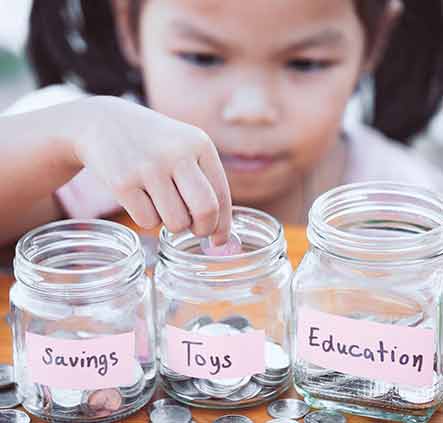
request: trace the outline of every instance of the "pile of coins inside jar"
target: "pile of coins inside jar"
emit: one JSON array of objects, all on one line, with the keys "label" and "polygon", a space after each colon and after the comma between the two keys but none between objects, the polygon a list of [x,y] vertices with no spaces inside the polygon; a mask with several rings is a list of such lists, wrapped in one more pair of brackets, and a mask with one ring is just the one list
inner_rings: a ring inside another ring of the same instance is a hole
[{"label": "pile of coins inside jar", "polygon": [[[245,406],[259,399],[266,400],[281,394],[288,388],[290,377],[290,362],[289,355],[282,346],[267,338],[265,345],[265,361],[266,367],[265,372],[246,377],[226,379],[205,379],[193,378],[180,374],[169,368],[165,362],[161,363],[160,369],[165,390],[174,397],[185,402],[198,402],[204,404],[212,404],[216,402],[218,406],[230,407],[235,403],[236,407]],[[216,322],[209,316],[199,316],[185,324],[184,329],[191,332],[209,336],[223,336],[236,335],[255,330],[245,316],[233,315]]]},{"label": "pile of coins inside jar", "polygon": [[[42,385],[34,384],[34,392],[28,392],[26,406],[43,410],[48,415],[58,415],[60,420],[68,420],[74,417],[85,417],[89,419],[105,418],[113,415],[117,413],[121,414],[131,407],[139,398],[143,398],[144,394],[153,390],[155,383],[155,368],[143,369],[141,365],[137,363],[136,370],[136,382],[130,386],[122,386],[111,388],[92,390],[83,390],[52,388]],[[33,400],[35,402],[34,406],[31,405]]]},{"label": "pile of coins inside jar", "polygon": [[[294,399],[283,399],[272,402],[267,408],[267,413],[273,418],[266,423],[297,423],[297,419],[304,418],[304,423],[346,423],[346,418],[343,414],[333,411],[325,410],[310,412],[309,406],[302,401]],[[195,423],[189,408],[170,398],[156,400],[147,408],[151,423]],[[212,423],[254,423],[251,419],[245,416],[237,414],[228,414],[215,419]]]}]

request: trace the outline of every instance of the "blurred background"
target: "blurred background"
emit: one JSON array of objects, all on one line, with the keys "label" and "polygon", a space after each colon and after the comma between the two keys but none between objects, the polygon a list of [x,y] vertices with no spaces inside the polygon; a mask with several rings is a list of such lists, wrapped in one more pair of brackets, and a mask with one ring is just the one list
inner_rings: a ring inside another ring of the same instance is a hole
[{"label": "blurred background", "polygon": [[4,109],[25,94],[33,90],[35,86],[32,76],[26,62],[24,47],[27,35],[28,24],[28,19],[32,0],[0,0],[0,111]]}]

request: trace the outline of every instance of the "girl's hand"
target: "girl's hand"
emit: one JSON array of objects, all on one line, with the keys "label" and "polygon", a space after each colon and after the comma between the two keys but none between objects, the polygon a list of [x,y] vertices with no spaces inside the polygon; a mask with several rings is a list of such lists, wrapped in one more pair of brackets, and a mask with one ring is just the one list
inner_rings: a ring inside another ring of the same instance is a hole
[{"label": "girl's hand", "polygon": [[74,119],[79,127],[74,129],[71,158],[74,166],[81,164],[88,168],[107,185],[117,200],[127,211],[136,223],[145,228],[153,228],[162,222],[171,232],[179,232],[189,228],[197,236],[211,236],[217,246],[227,241],[230,230],[232,209],[230,192],[226,176],[214,144],[202,130],[187,124],[168,118],[149,109],[115,97],[97,96],[78,101],[76,105],[80,118]]}]

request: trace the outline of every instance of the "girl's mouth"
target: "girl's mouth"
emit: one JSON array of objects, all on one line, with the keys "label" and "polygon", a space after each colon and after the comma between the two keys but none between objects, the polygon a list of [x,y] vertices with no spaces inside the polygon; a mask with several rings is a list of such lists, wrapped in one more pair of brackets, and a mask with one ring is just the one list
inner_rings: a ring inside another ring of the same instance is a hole
[{"label": "girl's mouth", "polygon": [[257,155],[253,156],[241,155],[236,155],[220,154],[220,157],[225,169],[236,172],[258,172],[263,171],[267,169],[273,165],[277,161],[282,159],[280,157],[272,156]]}]

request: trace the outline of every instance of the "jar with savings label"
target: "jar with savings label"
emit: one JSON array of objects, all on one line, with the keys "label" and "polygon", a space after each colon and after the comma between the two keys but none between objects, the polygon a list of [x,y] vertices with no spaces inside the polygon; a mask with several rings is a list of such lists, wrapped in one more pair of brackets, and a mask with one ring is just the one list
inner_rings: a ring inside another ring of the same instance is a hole
[{"label": "jar with savings label", "polygon": [[219,408],[228,409],[252,406],[274,398],[289,388],[290,380],[289,332],[290,292],[291,267],[287,257],[283,228],[275,219],[264,213],[249,208],[233,207],[233,231],[241,240],[241,250],[222,256],[205,255],[201,245],[201,240],[189,232],[174,235],[163,228],[160,237],[160,259],[155,268],[156,306],[159,341],[160,378],[162,387],[172,397],[186,404],[206,408]]},{"label": "jar with savings label", "polygon": [[36,416],[53,421],[66,422],[110,421],[119,420],[144,406],[153,395],[156,375],[155,343],[152,302],[152,285],[144,273],[144,256],[137,234],[120,224],[97,220],[67,220],[49,224],[31,231],[18,242],[14,264],[16,280],[10,291],[10,301],[13,332],[15,376],[25,409]]},{"label": "jar with savings label", "polygon": [[310,211],[308,233],[310,248],[297,271],[292,287],[292,295],[294,312],[293,365],[295,387],[309,405],[316,407],[329,407],[361,415],[413,423],[426,422],[443,401],[442,351],[443,343],[442,310],[443,233],[443,197],[421,188],[385,182],[374,182],[340,187],[319,197]]}]

